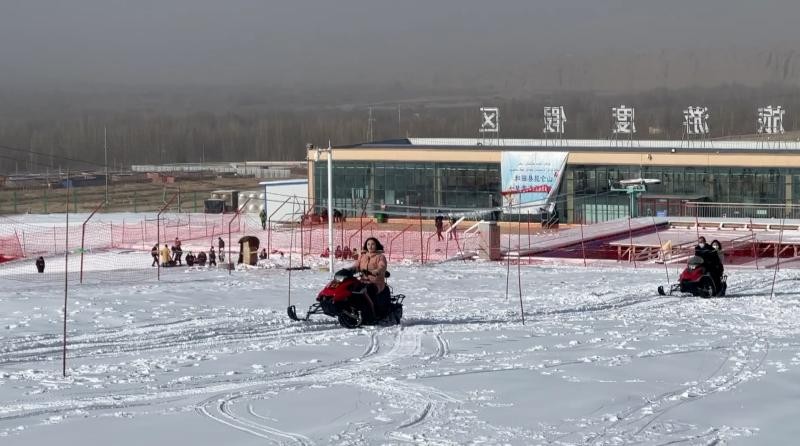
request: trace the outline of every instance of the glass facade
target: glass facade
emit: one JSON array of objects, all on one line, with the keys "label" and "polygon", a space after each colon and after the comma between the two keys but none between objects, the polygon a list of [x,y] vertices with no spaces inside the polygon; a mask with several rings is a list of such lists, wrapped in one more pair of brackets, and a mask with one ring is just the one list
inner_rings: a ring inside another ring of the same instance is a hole
[{"label": "glass facade", "polygon": [[[616,182],[623,179],[640,178],[652,178],[661,180],[660,184],[648,185],[648,193],[655,194],[706,196],[710,201],[733,203],[785,203],[787,179],[792,184],[792,176],[797,177],[799,172],[790,172],[794,169],[763,168],[694,167],[674,166],[661,167],[645,166],[614,166],[570,165],[567,170],[573,173],[575,195],[592,195],[606,193],[610,190],[609,181]],[[798,195],[792,192],[791,200],[796,203]],[[793,191],[799,190],[794,186]]]},{"label": "glass facade", "polygon": [[[647,194],[725,203],[766,203],[783,204],[800,202],[800,169],[663,166],[638,166],[568,165],[556,198],[557,208],[562,222],[582,221],[593,222],[628,216],[629,198],[624,192],[611,191],[611,184],[624,179],[641,178],[659,179],[662,183],[647,185]],[[491,163],[390,162],[335,161],[333,166],[334,184],[334,207],[344,211],[349,215],[358,215],[363,211],[370,215],[382,208],[393,214],[405,212],[415,216],[421,207],[423,215],[431,215],[438,208],[465,210],[497,206],[501,185],[499,164]],[[315,166],[315,193],[318,209],[327,207],[327,165],[322,161]],[[654,208],[640,214],[653,215],[660,211]],[[669,215],[675,215],[675,204],[670,202]]]},{"label": "glass facade", "polygon": [[[369,214],[383,206],[391,213],[407,213],[416,215],[421,207],[424,215],[432,215],[438,207],[453,209],[489,208],[498,199],[500,188],[500,165],[492,163],[378,162],[335,161],[333,166],[334,188],[334,207],[346,211],[348,215],[358,215],[362,209]],[[315,194],[319,208],[327,207],[327,164],[317,162],[315,170]]]}]

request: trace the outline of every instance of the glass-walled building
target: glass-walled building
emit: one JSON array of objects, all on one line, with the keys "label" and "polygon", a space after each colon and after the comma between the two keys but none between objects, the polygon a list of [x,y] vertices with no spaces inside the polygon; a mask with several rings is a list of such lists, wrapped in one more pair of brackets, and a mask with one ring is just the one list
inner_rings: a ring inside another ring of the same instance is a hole
[{"label": "glass-walled building", "polygon": [[[333,166],[334,190],[334,208],[345,210],[351,215],[357,215],[359,210],[364,209],[371,214],[376,210],[383,209],[391,213],[407,213],[417,215],[421,206],[424,215],[430,215],[432,208],[441,208],[467,210],[496,206],[500,188],[499,164],[481,163],[404,162],[392,161],[362,162],[358,161],[335,161]],[[315,182],[314,196],[320,208],[327,208],[327,167],[325,163],[317,163],[314,176],[324,180]]]},{"label": "glass-walled building", "polygon": [[[480,140],[458,139],[407,139],[389,142],[333,147],[334,206],[349,215],[372,214],[383,210],[390,214],[431,215],[440,209],[467,214],[471,211],[486,213],[500,206],[502,151],[564,151],[569,153],[554,201],[562,222],[597,222],[631,215],[629,196],[616,190],[620,180],[639,178],[658,179],[660,184],[648,184],[646,193],[640,197],[634,215],[677,215],[685,202],[702,201],[726,203],[800,204],[800,143],[781,143],[781,147],[767,148],[756,142],[706,142],[701,146],[693,147],[685,141],[644,141],[623,143],[603,140],[565,140],[556,147],[552,141],[532,140],[504,140],[493,146],[481,145]],[[319,162],[309,161],[309,192],[317,208],[327,208],[327,162],[324,154]],[[519,215],[502,215],[506,219],[518,219]],[[309,160],[315,159],[313,149],[309,149]]]}]

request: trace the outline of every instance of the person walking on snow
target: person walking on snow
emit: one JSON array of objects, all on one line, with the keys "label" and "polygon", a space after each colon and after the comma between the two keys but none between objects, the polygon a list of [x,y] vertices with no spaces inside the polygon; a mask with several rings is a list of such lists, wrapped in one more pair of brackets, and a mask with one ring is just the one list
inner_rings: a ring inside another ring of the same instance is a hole
[{"label": "person walking on snow", "polygon": [[219,258],[220,262],[224,262],[225,258],[224,253],[225,242],[224,241],[221,237],[218,237],[218,248]]}]

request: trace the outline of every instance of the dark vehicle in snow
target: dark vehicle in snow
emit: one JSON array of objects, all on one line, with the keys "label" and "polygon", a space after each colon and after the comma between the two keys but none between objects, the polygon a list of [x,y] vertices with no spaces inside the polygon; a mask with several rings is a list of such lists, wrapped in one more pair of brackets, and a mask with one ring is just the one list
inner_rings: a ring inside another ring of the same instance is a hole
[{"label": "dark vehicle in snow", "polygon": [[[307,321],[313,314],[323,314],[336,318],[343,327],[350,328],[356,328],[365,325],[392,324],[400,323],[403,312],[403,301],[405,296],[401,294],[392,294],[391,288],[387,285],[382,292],[374,296],[369,296],[367,290],[368,284],[361,281],[361,276],[369,274],[368,270],[356,272],[350,269],[342,269],[335,274],[333,279],[319,292],[315,303],[310,306],[305,316],[301,318],[297,315],[295,305],[290,305],[287,309],[288,316],[294,321]],[[387,271],[386,278],[391,277]]]},{"label": "dark vehicle in snow", "polygon": [[727,287],[727,276],[723,275],[716,282],[706,267],[703,260],[700,256],[691,256],[688,260],[687,265],[680,275],[678,283],[671,285],[667,291],[664,286],[658,286],[658,293],[661,295],[672,295],[675,293],[684,293],[705,298],[721,296],[725,295]]}]

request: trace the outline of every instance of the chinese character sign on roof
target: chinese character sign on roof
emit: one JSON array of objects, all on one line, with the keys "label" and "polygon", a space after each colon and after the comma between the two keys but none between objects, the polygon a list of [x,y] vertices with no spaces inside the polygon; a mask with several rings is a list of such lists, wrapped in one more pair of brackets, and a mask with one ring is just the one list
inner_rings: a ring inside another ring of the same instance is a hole
[{"label": "chinese character sign on roof", "polygon": [[499,109],[496,107],[481,107],[480,109],[482,117],[482,120],[479,132],[484,133],[499,133]]},{"label": "chinese character sign on roof", "polygon": [[635,120],[635,112],[634,108],[629,108],[622,104],[621,106],[612,108],[612,113],[613,125],[612,130],[614,134],[632,134],[636,133]]},{"label": "chinese character sign on roof", "polygon": [[566,117],[563,106],[546,106],[544,109],[544,127],[543,132],[546,134],[554,134],[552,133],[563,135],[565,131],[565,127]]},{"label": "chinese character sign on roof", "polygon": [[758,108],[758,133],[760,134],[764,133],[769,134],[784,134],[783,119],[785,112],[781,106],[774,107],[770,105],[770,106]]},{"label": "chinese character sign on roof", "polygon": [[684,127],[686,135],[707,135],[709,132],[708,119],[710,115],[707,107],[696,106],[691,106],[684,110]]}]

